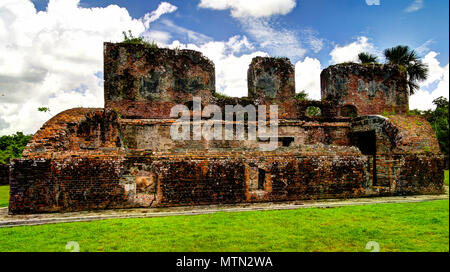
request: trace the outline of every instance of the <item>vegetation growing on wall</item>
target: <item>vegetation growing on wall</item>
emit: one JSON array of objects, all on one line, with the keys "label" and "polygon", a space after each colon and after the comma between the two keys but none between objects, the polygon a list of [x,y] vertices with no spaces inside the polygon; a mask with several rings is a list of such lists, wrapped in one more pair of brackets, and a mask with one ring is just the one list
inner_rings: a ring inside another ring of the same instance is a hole
[{"label": "vegetation growing on wall", "polygon": [[146,40],[142,37],[134,37],[131,31],[129,29],[128,34],[124,31],[122,32],[123,34],[124,39],[122,42],[122,43],[135,44],[140,44],[144,45],[149,48],[158,48],[157,44],[154,41],[150,42]]},{"label": "vegetation growing on wall", "polygon": [[363,64],[368,64],[377,63],[377,56],[365,52],[361,52],[358,56],[358,58],[362,65]]},{"label": "vegetation growing on wall", "polygon": [[[422,81],[427,79],[428,75],[428,67],[426,64],[422,63],[419,57],[415,51],[410,49],[408,46],[399,45],[393,48],[389,48],[384,51],[384,55],[386,59],[386,64],[391,64],[398,65],[403,71],[407,72],[408,78],[408,83],[410,94],[414,94],[419,88],[418,82]],[[373,55],[366,52],[363,52],[358,55],[359,61],[363,64],[376,63],[377,57]]]}]

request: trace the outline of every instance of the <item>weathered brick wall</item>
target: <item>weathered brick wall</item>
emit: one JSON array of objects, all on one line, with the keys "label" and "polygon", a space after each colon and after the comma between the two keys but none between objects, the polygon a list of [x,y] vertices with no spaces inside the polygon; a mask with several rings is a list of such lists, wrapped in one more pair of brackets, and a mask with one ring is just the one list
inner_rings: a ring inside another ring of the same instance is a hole
[{"label": "weathered brick wall", "polygon": [[84,152],[88,152],[107,153],[116,152],[121,145],[119,134],[118,114],[114,111],[109,109],[83,108],[76,108],[64,111],[58,114],[45,123],[35,134],[25,148],[23,154],[23,158],[51,158],[55,152],[66,152],[68,156]]},{"label": "weathered brick wall", "polygon": [[0,164],[0,185],[8,185],[9,183],[9,164]]},{"label": "weathered brick wall", "polygon": [[[209,140],[202,139],[201,141],[191,140],[176,141],[171,138],[170,133],[170,127],[174,121],[162,120],[144,120],[122,119],[120,122],[121,135],[123,146],[128,149],[170,150],[175,149],[185,149],[189,150],[196,149],[231,148],[258,148],[261,142],[253,140],[248,140],[248,134],[245,134],[245,140]],[[330,144],[342,146],[349,145],[350,141],[349,135],[350,129],[350,122],[329,122],[316,120],[306,121],[292,121],[282,120],[278,126],[279,137],[289,137],[293,140],[290,146],[296,146],[304,144]],[[222,139],[225,139],[225,129],[222,121]],[[246,132],[249,125],[244,124]]]},{"label": "weathered brick wall", "polygon": [[364,65],[353,63],[345,63],[331,66],[321,72],[321,91],[322,99],[333,102],[341,113],[342,107],[350,105],[356,107],[359,115],[380,114],[392,114],[407,113],[409,106],[409,96],[406,73],[397,66],[387,65]]},{"label": "weathered brick wall", "polygon": [[336,157],[320,156],[307,156],[275,160],[268,165],[267,171],[271,179],[271,190],[263,199],[253,196],[257,201],[279,201],[308,199],[327,198],[338,198],[355,197],[364,195],[367,183],[367,179],[365,165],[366,158],[363,156],[344,156],[340,155]]},{"label": "weathered brick wall", "polygon": [[293,119],[297,118],[295,94],[295,68],[287,58],[254,57],[248,69],[247,77],[248,85],[248,97],[253,100],[255,104],[268,105],[278,104],[278,109],[279,119]]},{"label": "weathered brick wall", "polygon": [[[350,134],[373,131],[375,136],[373,142],[375,149],[375,153],[371,154],[366,154],[370,162],[368,166],[371,184],[373,186],[385,188],[379,188],[383,193],[395,194],[432,193],[430,192],[438,193],[443,190],[443,173],[444,161],[439,149],[438,141],[429,123],[423,118],[417,116],[395,115],[388,118],[380,116],[369,116],[357,118],[353,120]],[[419,182],[409,181],[410,177],[406,174],[409,171],[413,171],[415,180],[421,180],[424,182]],[[373,171],[373,159],[376,160],[376,177],[374,180]],[[370,142],[364,142],[363,145],[370,145]],[[351,143],[355,145],[359,144],[355,142]],[[396,183],[402,185],[397,187]]]},{"label": "weathered brick wall", "polygon": [[[214,93],[214,64],[196,51],[149,48],[143,45],[105,43],[105,109],[73,109],[62,112],[51,119],[36,133],[25,149],[23,159],[12,160],[11,169],[10,213],[27,213],[69,211],[96,209],[257,202],[402,194],[439,193],[443,190],[443,161],[435,135],[429,123],[423,118],[401,114],[408,110],[408,96],[405,73],[395,66],[381,65],[370,66],[353,64],[336,65],[324,70],[321,76],[323,101],[299,101],[295,99],[294,67],[287,58],[254,58],[248,70],[249,96],[240,98],[222,96]],[[176,104],[191,105],[193,96],[201,96],[203,104],[217,104],[224,111],[225,105],[264,105],[275,104],[279,105],[278,149],[268,152],[258,150],[263,138],[256,141],[222,140],[203,140],[174,141],[170,135],[170,127],[175,120],[169,117],[171,107]],[[380,116],[342,117],[345,105],[354,105],[360,114],[398,113],[387,118]],[[322,115],[315,117],[306,115],[309,106],[320,107]]]},{"label": "weathered brick wall", "polygon": [[162,48],[149,48],[144,45],[117,43],[104,43],[104,73],[105,107],[118,110],[123,117],[130,118],[169,118],[171,108],[177,104],[185,104],[191,102],[193,96],[201,97],[202,103],[209,104],[215,91],[215,75],[214,64],[200,53],[192,50],[173,50]]},{"label": "weathered brick wall", "polygon": [[120,208],[129,207],[127,195],[124,187],[120,183],[121,158],[72,158],[57,160],[37,160],[17,159],[12,162],[12,177],[10,181],[10,199],[9,212],[16,214],[46,212],[87,210],[94,209]]},{"label": "weathered brick wall", "polygon": [[[70,211],[113,208],[150,207],[208,204],[240,203],[259,201],[276,201],[331,197],[353,197],[363,194],[366,182],[365,171],[365,157],[360,155],[357,149],[345,147],[333,148],[322,146],[303,147],[303,154],[292,150],[288,152],[279,151],[269,154],[255,152],[247,157],[239,156],[240,152],[192,153],[189,157],[182,153],[163,153],[145,152],[131,153],[126,157],[102,157],[97,158],[85,157],[45,160],[36,160],[18,159],[13,161],[12,168],[10,212],[14,214],[45,212]],[[264,188],[258,188],[258,170],[265,170]]]},{"label": "weathered brick wall", "polygon": [[399,173],[394,191],[398,194],[402,194],[406,195],[411,194],[431,194],[444,193],[444,163],[443,156],[437,155],[418,155],[413,154],[409,155],[405,155],[398,158],[399,162]]}]

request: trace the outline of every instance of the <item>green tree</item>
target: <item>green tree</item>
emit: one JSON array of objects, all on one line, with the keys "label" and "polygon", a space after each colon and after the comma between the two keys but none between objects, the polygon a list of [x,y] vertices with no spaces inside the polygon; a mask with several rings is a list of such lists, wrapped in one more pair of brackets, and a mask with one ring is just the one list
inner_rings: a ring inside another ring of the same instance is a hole
[{"label": "green tree", "polygon": [[8,163],[13,158],[20,158],[25,147],[30,140],[33,135],[26,135],[21,132],[17,132],[16,134],[10,135],[0,136],[0,163],[3,164]]},{"label": "green tree", "polygon": [[383,52],[389,64],[394,64],[398,65],[402,67],[406,70],[408,77],[408,83],[410,94],[414,94],[419,88],[418,82],[422,81],[427,79],[428,75],[428,69],[427,65],[422,63],[419,58],[415,51],[406,46],[399,45],[395,47],[387,49]]},{"label": "green tree", "polygon": [[358,58],[362,65],[363,64],[368,64],[377,63],[377,56],[374,55],[369,53],[364,52],[360,52],[362,53],[358,54]]},{"label": "green tree", "polygon": [[294,98],[299,101],[308,100],[309,100],[308,97],[308,95],[305,90],[303,90],[295,94]]},{"label": "green tree", "polygon": [[424,117],[429,121],[435,132],[438,139],[441,150],[444,155],[449,155],[449,101],[443,97],[439,97],[432,102],[436,105],[436,110],[428,110],[422,113]]}]

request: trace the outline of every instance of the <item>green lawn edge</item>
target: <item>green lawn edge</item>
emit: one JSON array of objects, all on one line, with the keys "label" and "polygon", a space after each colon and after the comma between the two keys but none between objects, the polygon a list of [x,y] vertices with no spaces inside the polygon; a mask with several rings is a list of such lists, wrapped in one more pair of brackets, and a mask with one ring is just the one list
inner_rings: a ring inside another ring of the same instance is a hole
[{"label": "green lawn edge", "polygon": [[327,251],[365,252],[368,241],[378,243],[381,251],[396,251],[407,252],[414,251],[449,252],[449,200],[442,200],[418,203],[380,204],[321,209],[322,208],[310,208],[293,210],[220,213],[190,216],[178,216],[136,219],[116,219],[88,222],[65,223],[34,226],[0,228],[0,251],[66,251],[66,243],[73,241],[78,243],[82,252],[111,251],[136,251],[140,252],[165,251],[185,252],[190,251],[215,251],[258,252],[291,251],[300,252]]}]

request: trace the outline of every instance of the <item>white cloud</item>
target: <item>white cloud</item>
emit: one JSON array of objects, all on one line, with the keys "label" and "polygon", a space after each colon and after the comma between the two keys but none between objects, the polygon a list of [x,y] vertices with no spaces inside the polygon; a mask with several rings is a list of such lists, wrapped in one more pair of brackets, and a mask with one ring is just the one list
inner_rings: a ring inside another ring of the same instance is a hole
[{"label": "white cloud", "polygon": [[432,39],[428,40],[424,43],[418,47],[414,49],[420,56],[424,55],[430,51],[431,51],[429,47],[429,46],[435,42],[433,41],[435,40]]},{"label": "white cloud", "polygon": [[427,64],[429,68],[429,74],[428,79],[420,84],[420,90],[410,97],[410,109],[417,109],[421,110],[434,109],[435,105],[431,102],[435,99],[441,96],[449,98],[449,64],[443,67],[436,58],[438,54],[435,52],[431,51],[422,59],[423,63]]},{"label": "white cloud", "polygon": [[164,44],[168,43],[172,36],[169,32],[153,30],[149,30],[142,34],[142,35],[145,39],[149,41],[153,41],[159,44]]},{"label": "white cloud", "polygon": [[[289,30],[279,26],[274,22],[268,19],[243,18],[239,20],[242,24],[245,31],[256,41],[260,48],[268,51],[273,56],[285,56],[291,58],[298,58],[303,56],[306,52],[298,38],[299,34],[295,31]],[[317,49],[319,45],[315,44]]]},{"label": "white cloud", "polygon": [[304,56],[308,47],[312,52],[317,53],[323,48],[324,40],[318,37],[318,33],[312,29],[307,28],[302,31],[297,31],[286,28],[277,23],[277,18],[271,18],[276,15],[285,15],[292,11],[296,6],[296,0],[205,0],[201,0],[197,7],[218,10],[231,10],[231,16],[237,19],[242,26],[243,31],[245,31],[251,39],[255,41],[261,49],[268,52],[273,56],[284,56],[295,60]]},{"label": "white cloud", "polygon": [[414,0],[414,2],[403,11],[408,13],[417,11],[423,8],[424,6],[424,1],[422,0]]},{"label": "white cloud", "polygon": [[168,19],[161,19],[160,22],[163,27],[164,25],[164,30],[171,33],[180,35],[181,37],[185,38],[188,42],[189,43],[195,43],[200,44],[212,41],[213,40],[212,38],[208,36],[191,30],[177,25],[170,20]]},{"label": "white cloud", "polygon": [[358,54],[362,52],[367,52],[380,56],[379,52],[375,49],[374,45],[371,43],[367,37],[362,36],[358,37],[356,41],[346,45],[342,46],[336,45],[330,53],[331,58],[331,63],[334,64],[346,62],[358,62]]},{"label": "white cloud", "polygon": [[321,100],[320,82],[321,64],[319,60],[314,58],[307,57],[302,61],[298,61],[295,65],[295,74],[296,92],[299,92],[303,90],[307,93],[309,98],[315,100]]},{"label": "white cloud", "polygon": [[366,4],[370,6],[373,5],[378,5],[376,6],[380,5],[380,0],[365,0]]},{"label": "white cloud", "polygon": [[146,28],[149,28],[151,22],[153,22],[160,18],[163,15],[169,13],[171,13],[177,10],[177,7],[169,3],[165,2],[161,2],[156,10],[146,14],[145,15],[143,19],[144,24]]},{"label": "white cloud", "polygon": [[322,38],[318,38],[318,32],[311,28],[305,28],[302,32],[304,41],[314,53],[317,53],[322,50],[322,49],[324,45],[324,39]]},{"label": "white cloud", "polygon": [[275,15],[284,15],[290,12],[295,8],[296,4],[295,0],[228,0],[201,0],[198,6],[202,8],[206,8],[218,10],[224,10],[231,9],[231,15],[236,18],[253,17],[257,18],[264,17],[269,17]]},{"label": "white cloud", "polygon": [[[130,30],[136,35],[145,31],[144,19],[133,19],[126,9],[113,5],[102,8],[83,8],[79,6],[79,0],[50,0],[46,11],[37,12],[32,2],[25,0],[1,0],[0,5],[0,62],[0,134],[9,134],[19,131],[32,134],[49,118],[49,114],[37,112],[38,106],[48,106],[54,115],[63,110],[79,106],[88,107],[103,107],[103,79],[95,75],[103,71],[103,41],[122,41],[122,31]],[[166,5],[162,9],[160,4],[159,12],[144,16],[150,21],[175,8]],[[170,37],[163,33],[150,32],[150,35],[166,42]]]}]

